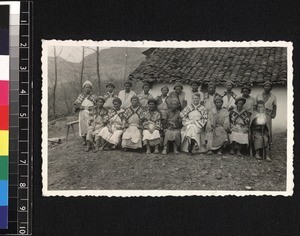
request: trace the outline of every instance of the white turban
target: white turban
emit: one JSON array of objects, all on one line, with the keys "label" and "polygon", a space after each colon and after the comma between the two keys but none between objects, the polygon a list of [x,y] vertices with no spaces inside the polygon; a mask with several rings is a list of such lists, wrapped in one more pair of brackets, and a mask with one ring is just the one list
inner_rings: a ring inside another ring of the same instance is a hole
[{"label": "white turban", "polygon": [[90,87],[93,87],[92,83],[88,80],[86,80],[83,85],[83,89],[86,85],[92,86]]}]

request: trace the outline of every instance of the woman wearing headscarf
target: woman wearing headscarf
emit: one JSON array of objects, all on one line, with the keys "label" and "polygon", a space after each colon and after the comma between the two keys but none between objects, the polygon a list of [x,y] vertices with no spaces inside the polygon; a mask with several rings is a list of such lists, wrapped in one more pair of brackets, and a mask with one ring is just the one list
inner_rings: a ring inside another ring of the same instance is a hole
[{"label": "woman wearing headscarf", "polygon": [[181,130],[181,150],[191,154],[197,152],[204,152],[205,150],[203,146],[205,141],[204,138],[204,129],[207,122],[208,116],[206,108],[200,104],[200,94],[197,93],[192,96],[193,103],[185,108],[180,114],[180,118],[182,119],[183,128]]},{"label": "woman wearing headscarf", "polygon": [[168,97],[169,90],[168,86],[163,86],[161,89],[161,95],[160,95],[156,98],[158,105],[158,110],[161,114],[162,118],[162,120],[164,120],[166,119],[166,115],[171,105],[171,100],[172,100],[169,95]]},{"label": "woman wearing headscarf", "polygon": [[152,94],[149,93],[150,89],[150,84],[145,82],[142,87],[143,91],[139,94],[138,93],[139,103],[140,101],[140,106],[143,110],[147,110],[148,106],[148,100],[153,98]]},{"label": "woman wearing headscarf", "polygon": [[122,103],[122,101],[118,98],[114,98],[113,103],[114,108],[112,108],[114,115],[111,119],[109,119],[107,126],[102,129],[99,133],[98,135],[106,142],[107,149],[114,149],[120,144],[123,131],[122,126],[122,122],[124,111],[124,110],[120,108]]},{"label": "woman wearing headscarf", "polygon": [[236,150],[237,155],[241,156],[241,150],[242,146],[247,145],[248,147],[249,141],[249,128],[250,114],[243,107],[246,102],[246,98],[240,97],[236,99],[235,103],[236,107],[232,110],[231,109],[229,117],[230,121],[230,132],[231,132],[229,136],[231,145],[231,149],[230,154],[234,154]]},{"label": "woman wearing headscarf", "polygon": [[177,82],[174,87],[174,91],[170,92],[170,94],[169,95],[172,100],[176,99],[177,101],[178,99],[179,105],[179,110],[181,111],[187,106],[187,102],[185,96],[185,92],[183,90],[183,85],[181,83]]},{"label": "woman wearing headscarf", "polygon": [[226,90],[221,96],[223,99],[223,107],[228,110],[230,111],[231,110],[234,108],[235,104],[236,95],[232,90],[234,86],[234,85],[233,81],[229,80],[225,83]]},{"label": "woman wearing headscarf", "polygon": [[146,147],[146,153],[149,154],[151,153],[151,147],[155,147],[154,153],[157,154],[159,153],[159,145],[161,141],[160,131],[161,129],[161,115],[157,110],[157,100],[152,98],[148,100],[148,109],[142,113],[142,117],[143,133],[143,142]]},{"label": "woman wearing headscarf", "polygon": [[264,101],[261,100],[257,101],[257,108],[252,114],[250,118],[250,142],[251,140],[250,147],[250,153],[252,157],[253,152],[253,148],[255,152],[255,158],[260,160],[260,159],[264,158],[268,161],[271,161],[270,156],[269,157],[267,150],[269,146],[270,148],[270,126],[269,126],[271,118],[267,113],[265,109],[265,105]]},{"label": "woman wearing headscarf", "polygon": [[89,123],[90,113],[93,109],[93,107],[95,104],[96,96],[92,91],[93,86],[91,82],[87,80],[87,81],[84,82],[83,87],[83,93],[80,94],[76,100],[74,104],[74,108],[75,112],[79,112],[79,134],[83,139],[84,140],[83,145],[87,144],[86,140],[86,136],[88,131]]},{"label": "woman wearing headscarf", "polygon": [[132,98],[131,96],[131,106],[124,111],[123,120],[123,125],[122,123],[123,130],[122,143],[122,147],[125,152],[128,148],[132,149],[135,149],[142,148],[142,141],[141,120],[143,111],[140,107],[139,104],[139,100],[137,96],[133,96]]},{"label": "woman wearing headscarf", "polygon": [[228,142],[228,132],[230,128],[229,118],[229,114],[228,110],[223,107],[222,108],[223,102],[223,98],[218,96],[214,98],[215,108],[212,108],[209,114],[208,121],[206,127],[206,133],[208,154],[212,154],[212,151],[217,151],[218,155],[222,155],[222,150],[226,145]]},{"label": "woman wearing headscarf", "polygon": [[256,98],[256,101],[260,101],[261,100],[265,102],[265,108],[266,112],[271,118],[270,122],[269,120],[270,132],[270,140],[272,143],[272,118],[273,120],[276,116],[277,110],[277,101],[276,96],[272,93],[271,93],[273,86],[271,82],[272,81],[267,81],[263,84],[263,88],[264,90],[262,94],[258,94]]},{"label": "woman wearing headscarf", "polygon": [[103,144],[100,139],[99,132],[105,127],[109,120],[114,114],[114,111],[111,110],[103,107],[103,106],[105,102],[105,98],[100,96],[96,98],[96,105],[93,111],[93,115],[90,119],[90,123],[89,130],[87,134],[87,147],[85,150],[87,153],[92,147],[95,140],[95,151],[93,152],[98,152],[100,148]]},{"label": "woman wearing headscarf", "polygon": [[173,145],[174,154],[180,153],[178,152],[180,147],[181,139],[181,133],[182,123],[180,117],[180,112],[178,108],[179,105],[177,100],[173,100],[171,103],[171,107],[168,111],[167,114],[166,121],[163,125],[164,131],[164,144],[163,142],[164,147],[162,153],[164,155],[168,153],[169,145],[171,142]]}]

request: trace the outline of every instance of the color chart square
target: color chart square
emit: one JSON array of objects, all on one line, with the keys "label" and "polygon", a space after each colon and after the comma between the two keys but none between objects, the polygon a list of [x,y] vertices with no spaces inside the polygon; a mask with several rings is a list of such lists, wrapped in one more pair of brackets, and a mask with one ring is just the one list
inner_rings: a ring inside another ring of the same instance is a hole
[{"label": "color chart square", "polygon": [[9,110],[8,106],[1,106],[0,104],[0,112],[1,116],[0,123],[0,130],[9,130]]},{"label": "color chart square", "polygon": [[8,204],[8,180],[0,180],[0,206],[7,206]]},{"label": "color chart square", "polygon": [[0,180],[8,180],[8,156],[0,156]]},{"label": "color chart square", "polygon": [[0,95],[0,106],[8,106],[9,104],[9,81],[1,81],[0,79],[0,86],[1,90]]},{"label": "color chart square", "polygon": [[0,156],[8,156],[9,150],[8,151],[9,139],[9,132],[7,131],[0,130]]},{"label": "color chart square", "polygon": [[0,80],[8,81],[9,79],[9,56],[0,55],[0,69],[1,73],[0,76]]}]

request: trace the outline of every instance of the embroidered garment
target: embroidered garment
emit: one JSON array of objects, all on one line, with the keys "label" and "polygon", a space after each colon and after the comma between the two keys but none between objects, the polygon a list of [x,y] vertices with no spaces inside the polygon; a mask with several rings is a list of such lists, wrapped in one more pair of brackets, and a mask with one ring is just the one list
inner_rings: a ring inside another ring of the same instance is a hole
[{"label": "embroidered garment", "polygon": [[124,111],[124,110],[120,109],[122,110],[116,111],[114,108],[115,114],[109,121],[108,125],[101,130],[98,135],[108,142],[112,144],[117,146],[120,143],[122,134],[123,133],[122,126],[122,122]]},{"label": "embroidered garment", "polygon": [[222,99],[223,97],[223,107],[227,109],[227,110],[231,108],[235,107],[235,101],[236,97],[237,97],[235,93],[232,92],[230,98],[228,98],[228,96],[227,91],[225,92],[222,94],[221,95]]},{"label": "embroidered garment", "polygon": [[250,116],[249,112],[248,112],[243,109],[239,112],[235,107],[230,113],[229,117],[230,121],[230,126],[231,134],[229,135],[231,144],[234,141],[240,144],[249,144],[249,136],[248,138],[249,126]]},{"label": "embroidered garment", "polygon": [[108,93],[104,94],[104,98],[106,99],[104,105],[104,107],[111,108],[113,108],[113,99],[117,97],[117,96],[116,94],[107,92]]},{"label": "embroidered garment", "polygon": [[144,110],[146,110],[148,107],[148,100],[152,98],[153,98],[152,94],[148,93],[146,96],[143,91],[142,93],[138,94],[139,101],[140,103],[140,107]]},{"label": "embroidered garment", "polygon": [[[144,145],[148,144],[147,143],[146,141],[148,141],[150,146],[155,146],[159,144],[160,144],[160,132],[159,132],[161,128],[161,114],[157,111],[151,111],[148,109],[142,113],[143,136],[143,138]],[[149,131],[153,131],[152,133]]]},{"label": "embroidered garment", "polygon": [[99,139],[99,135],[98,134],[105,126],[110,118],[110,116],[113,114],[106,108],[102,108],[101,110],[97,109],[94,109],[94,114],[90,119],[90,123],[89,130],[87,134],[87,141],[88,139],[91,143],[95,138],[95,141]]},{"label": "embroidered garment", "polygon": [[183,127],[181,130],[181,150],[185,152],[188,152],[189,144],[190,144],[192,139],[195,140],[199,148],[200,153],[201,152],[205,151],[204,146],[203,148],[204,142],[204,134],[203,130],[205,125],[206,125],[208,117],[207,111],[205,107],[201,105],[196,106],[192,105],[188,106],[180,113],[180,117],[182,120]]},{"label": "embroidered garment", "polygon": [[122,139],[122,147],[125,148],[137,149],[142,147],[142,133],[140,127],[141,129],[141,119],[143,111],[140,107],[136,108],[129,107],[124,111],[123,118],[123,126],[127,127],[123,134]]},{"label": "embroidered garment", "polygon": [[97,96],[91,92],[89,95],[85,95],[87,94],[82,93],[79,95],[74,103],[74,108],[75,112],[79,110],[80,105],[85,106],[83,105],[82,104],[85,99],[89,100],[93,105],[91,105],[92,107],[95,103],[95,99],[96,101]]}]

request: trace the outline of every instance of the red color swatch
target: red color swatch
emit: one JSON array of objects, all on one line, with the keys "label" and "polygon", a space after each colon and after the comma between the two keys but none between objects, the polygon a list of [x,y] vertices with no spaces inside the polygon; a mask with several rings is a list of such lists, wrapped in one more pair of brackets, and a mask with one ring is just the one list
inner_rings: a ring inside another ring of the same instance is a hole
[{"label": "red color swatch", "polygon": [[9,130],[9,107],[7,106],[0,106],[0,117],[1,115],[0,124],[0,130]]}]

